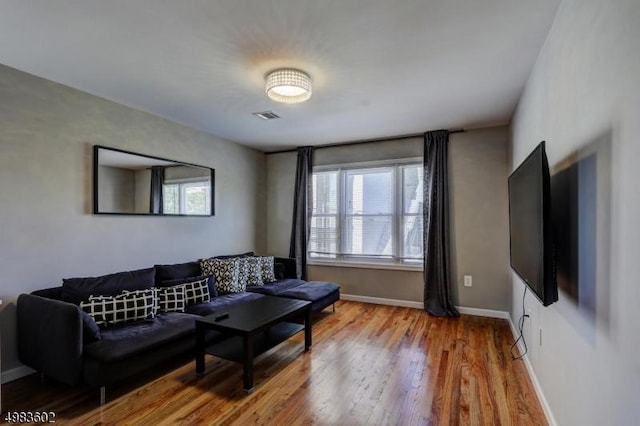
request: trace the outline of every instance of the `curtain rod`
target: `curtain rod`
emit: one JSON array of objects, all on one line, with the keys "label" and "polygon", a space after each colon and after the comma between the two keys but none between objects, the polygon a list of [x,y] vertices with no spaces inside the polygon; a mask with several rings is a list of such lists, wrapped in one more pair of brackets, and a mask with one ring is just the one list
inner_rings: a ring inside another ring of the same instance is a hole
[{"label": "curtain rod", "polygon": [[[406,135],[391,137],[386,137],[374,139],[357,141],[344,143],[338,143],[326,144],[314,146],[314,150],[319,149],[337,147],[347,146],[379,142],[394,140],[410,139],[412,138],[424,136],[425,132],[421,133],[411,134]],[[275,154],[292,152],[296,152],[297,148],[288,149],[269,152],[264,153],[266,154]],[[465,132],[465,129],[457,129],[448,131],[449,134],[461,133]]]}]

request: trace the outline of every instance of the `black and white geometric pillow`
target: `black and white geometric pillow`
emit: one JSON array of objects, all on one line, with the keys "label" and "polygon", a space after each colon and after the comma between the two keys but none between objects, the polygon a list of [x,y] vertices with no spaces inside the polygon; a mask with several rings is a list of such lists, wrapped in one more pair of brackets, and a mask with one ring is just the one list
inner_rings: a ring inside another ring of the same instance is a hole
[{"label": "black and white geometric pillow", "polygon": [[208,275],[214,275],[216,282],[216,288],[219,294],[236,293],[246,290],[239,283],[238,276],[240,267],[237,258],[221,259],[212,258],[201,260],[201,269],[203,274]]},{"label": "black and white geometric pillow", "polygon": [[268,283],[276,281],[274,269],[274,256],[264,256],[260,257],[262,280],[264,283]]},{"label": "black and white geometric pillow", "polygon": [[245,263],[245,270],[247,278],[247,286],[261,286],[263,285],[261,261],[259,257],[244,257]]},{"label": "black and white geometric pillow", "polygon": [[187,306],[195,304],[210,302],[210,296],[208,284],[208,278],[203,279],[199,280],[182,284],[175,287],[181,287],[184,289],[185,297],[185,302]]},{"label": "black and white geometric pillow", "polygon": [[80,303],[80,308],[91,316],[98,325],[103,327],[120,323],[149,319],[154,318],[157,309],[155,289],[145,289],[147,290],[125,291],[121,294],[114,296],[90,296],[88,300]]},{"label": "black and white geometric pillow", "polygon": [[184,312],[186,305],[186,296],[185,287],[179,284],[178,286],[157,288],[158,304],[159,312]]}]

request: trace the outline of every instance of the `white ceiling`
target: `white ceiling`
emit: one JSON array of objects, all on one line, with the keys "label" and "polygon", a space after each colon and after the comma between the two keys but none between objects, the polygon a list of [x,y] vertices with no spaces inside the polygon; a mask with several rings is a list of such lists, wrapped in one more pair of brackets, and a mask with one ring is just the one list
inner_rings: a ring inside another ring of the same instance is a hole
[{"label": "white ceiling", "polygon": [[[308,145],[371,139],[417,133],[440,128],[472,128],[508,122],[553,19],[559,0],[182,0],[3,0],[0,4],[0,63],[265,151]],[[289,105],[272,102],[264,93],[264,75],[269,71],[282,66],[301,68],[311,75],[315,85],[312,98],[304,104]],[[266,122],[251,114],[270,109],[283,118]]]},{"label": "white ceiling", "polygon": [[167,160],[162,160],[137,154],[126,153],[124,152],[112,150],[107,148],[99,150],[99,165],[104,166],[128,169],[133,170],[140,170],[152,167],[153,166],[173,166],[179,163]]}]

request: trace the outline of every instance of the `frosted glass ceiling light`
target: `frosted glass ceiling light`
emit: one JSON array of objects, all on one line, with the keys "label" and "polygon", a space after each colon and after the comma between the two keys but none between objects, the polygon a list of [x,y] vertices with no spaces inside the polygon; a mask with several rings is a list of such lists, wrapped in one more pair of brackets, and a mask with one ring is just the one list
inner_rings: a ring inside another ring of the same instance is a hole
[{"label": "frosted glass ceiling light", "polygon": [[267,74],[266,79],[266,87],[265,91],[270,98],[275,101],[285,103],[298,103],[306,101],[311,97],[312,91],[311,79],[309,75],[299,70],[293,69],[278,69]]}]

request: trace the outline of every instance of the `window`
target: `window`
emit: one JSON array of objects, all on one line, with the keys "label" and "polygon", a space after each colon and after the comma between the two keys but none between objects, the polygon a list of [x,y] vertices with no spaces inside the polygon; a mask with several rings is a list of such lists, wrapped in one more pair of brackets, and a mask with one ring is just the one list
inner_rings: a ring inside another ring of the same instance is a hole
[{"label": "window", "polygon": [[421,163],[405,161],[392,163],[384,162],[380,163],[329,168],[315,168],[312,178],[313,191],[311,231],[308,253],[309,260],[356,262],[413,265],[418,266],[422,264],[423,249],[422,241],[423,168]]},{"label": "window", "polygon": [[191,181],[185,179],[182,181],[169,181],[163,185],[163,210],[164,214],[189,215],[209,215],[211,210],[210,187],[210,182],[201,180]]}]

